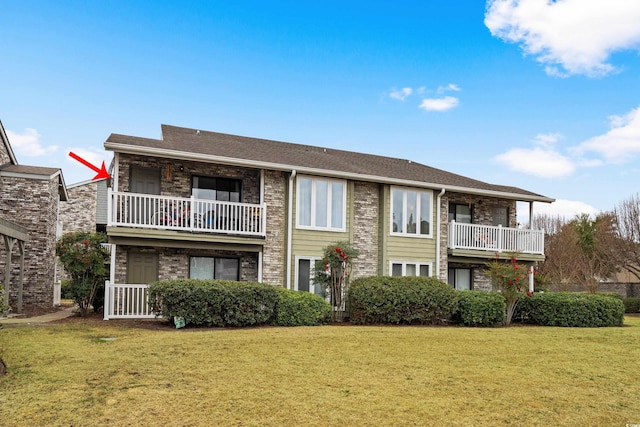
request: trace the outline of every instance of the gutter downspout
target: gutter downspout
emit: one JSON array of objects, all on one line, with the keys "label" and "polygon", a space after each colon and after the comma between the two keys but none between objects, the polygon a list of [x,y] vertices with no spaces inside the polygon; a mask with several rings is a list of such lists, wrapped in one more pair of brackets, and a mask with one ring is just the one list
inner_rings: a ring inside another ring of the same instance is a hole
[{"label": "gutter downspout", "polygon": [[437,230],[436,247],[436,278],[440,279],[440,254],[441,232],[441,199],[446,191],[443,187],[440,192],[437,196],[437,219],[436,223],[438,228]]},{"label": "gutter downspout", "polygon": [[295,168],[291,173],[289,180],[288,199],[288,208],[287,235],[287,245],[286,268],[286,288],[291,290],[291,259],[292,241],[292,237],[293,205],[292,207],[293,199],[293,187],[294,180],[297,174]]}]

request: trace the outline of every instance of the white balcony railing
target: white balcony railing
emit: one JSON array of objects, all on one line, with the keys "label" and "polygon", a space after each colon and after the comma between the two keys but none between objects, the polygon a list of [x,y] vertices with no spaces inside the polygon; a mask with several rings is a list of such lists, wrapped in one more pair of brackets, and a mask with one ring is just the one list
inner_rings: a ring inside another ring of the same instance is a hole
[{"label": "white balcony railing", "polygon": [[149,228],[210,233],[222,233],[244,235],[265,236],[266,216],[266,205],[208,200],[192,198],[185,198],[124,192],[114,192],[109,189],[108,208],[108,226],[119,226]]},{"label": "white balcony railing", "polygon": [[544,231],[537,230],[510,228],[499,226],[491,226],[474,224],[460,223],[453,221],[449,223],[449,232],[448,247],[452,249],[466,249],[496,252],[513,252],[544,255]]},{"label": "white balcony railing", "polygon": [[144,284],[111,284],[107,280],[105,284],[104,315],[104,320],[115,319],[129,319],[154,318],[157,316],[151,310],[148,298],[148,285]]}]

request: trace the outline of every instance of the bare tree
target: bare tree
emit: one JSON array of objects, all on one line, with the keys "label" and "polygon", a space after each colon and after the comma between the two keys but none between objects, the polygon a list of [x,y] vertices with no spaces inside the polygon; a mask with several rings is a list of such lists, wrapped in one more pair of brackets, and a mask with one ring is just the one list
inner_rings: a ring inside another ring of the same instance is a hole
[{"label": "bare tree", "polygon": [[618,249],[618,256],[620,260],[621,267],[628,271],[640,280],[640,194],[636,194],[616,205],[613,212],[616,222],[616,231],[620,241]]}]

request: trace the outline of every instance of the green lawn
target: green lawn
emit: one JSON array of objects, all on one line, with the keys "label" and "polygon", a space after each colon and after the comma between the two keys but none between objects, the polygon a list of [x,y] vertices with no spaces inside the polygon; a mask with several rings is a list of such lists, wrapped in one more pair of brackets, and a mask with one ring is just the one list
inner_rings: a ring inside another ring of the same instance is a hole
[{"label": "green lawn", "polygon": [[286,328],[152,330],[124,325],[114,321],[0,328],[0,353],[10,369],[8,375],[0,378],[0,426],[225,426],[286,426],[309,425],[327,426],[488,425],[537,425],[624,426],[628,423],[640,423],[640,317],[627,318],[624,327],[588,329],[521,326],[485,329],[450,327],[372,327],[338,326]]}]

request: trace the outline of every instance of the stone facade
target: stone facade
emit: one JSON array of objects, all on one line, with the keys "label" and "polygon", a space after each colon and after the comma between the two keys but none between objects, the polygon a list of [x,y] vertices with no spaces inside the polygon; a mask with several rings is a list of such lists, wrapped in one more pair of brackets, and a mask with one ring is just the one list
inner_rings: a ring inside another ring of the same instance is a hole
[{"label": "stone facade", "polygon": [[59,221],[62,225],[62,233],[82,231],[91,232],[96,232],[97,192],[97,188],[98,182],[92,181],[69,186],[67,187],[68,193],[68,201],[60,202]]},{"label": "stone facade", "polygon": [[258,281],[258,254],[249,252],[195,249],[159,248],[147,247],[134,247],[123,245],[118,245],[116,252],[115,275],[115,283],[127,283],[127,263],[129,251],[139,251],[158,255],[158,280],[168,280],[189,277],[189,259],[192,256],[205,257],[214,257],[237,258],[240,260],[240,281]]},{"label": "stone facade", "polygon": [[241,203],[260,203],[260,170],[254,169],[197,162],[172,160],[149,157],[135,156],[124,154],[119,154],[118,181],[118,191],[130,192],[130,186],[131,167],[137,167],[155,169],[160,171],[161,180],[160,187],[162,195],[189,198],[192,192],[192,176],[231,178],[241,180]]},{"label": "stone facade", "polygon": [[278,171],[264,171],[264,201],[267,207],[266,240],[263,252],[263,282],[277,286],[285,286],[285,266],[287,226],[288,174]]},{"label": "stone facade", "polygon": [[354,265],[353,273],[353,278],[369,276],[378,274],[377,267],[378,263],[379,245],[380,191],[378,184],[358,181],[354,183],[353,230],[353,246],[359,251],[359,255]]},{"label": "stone facade", "polygon": [[[55,249],[59,195],[59,177],[55,176],[48,180],[11,177],[5,176],[0,178],[0,189],[2,196],[0,203],[0,217],[26,228],[29,233],[29,239],[25,245],[25,262],[23,304],[53,305],[54,284],[56,276],[55,259]],[[12,263],[10,303],[15,304],[17,300],[17,282],[19,274],[19,263]],[[0,274],[4,275],[5,268],[4,264],[5,260],[4,245],[0,245]]]}]

